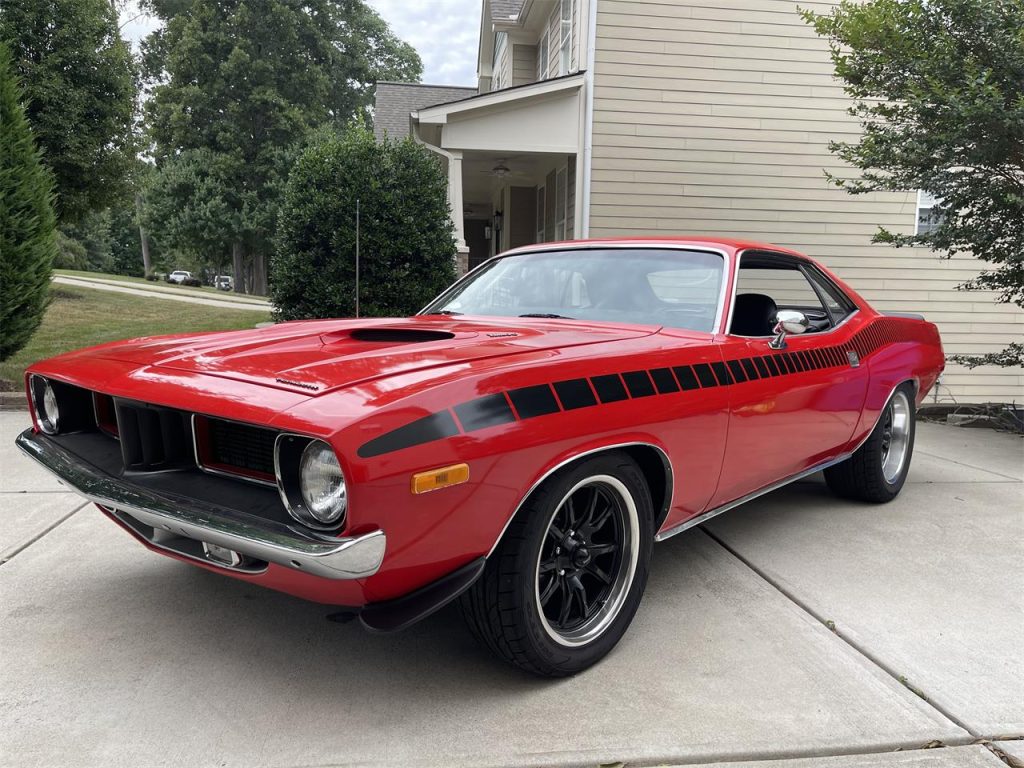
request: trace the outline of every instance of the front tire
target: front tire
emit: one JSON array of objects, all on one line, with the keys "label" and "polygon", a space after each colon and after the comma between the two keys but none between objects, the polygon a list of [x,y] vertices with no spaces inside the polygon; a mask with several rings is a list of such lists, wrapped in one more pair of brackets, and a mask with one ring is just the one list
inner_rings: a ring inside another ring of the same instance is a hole
[{"label": "front tire", "polygon": [[914,387],[906,382],[896,389],[883,410],[878,423],[867,440],[850,458],[823,471],[828,487],[838,496],[873,503],[887,503],[899,494],[906,480],[912,457],[915,435]]},{"label": "front tire", "polygon": [[649,490],[641,470],[627,454],[615,451],[588,458],[550,478],[530,496],[513,520],[478,581],[459,599],[463,615],[474,635],[501,658],[525,670],[542,676],[559,677],[579,673],[604,657],[621,639],[637,610],[646,584],[653,539],[654,516]]}]

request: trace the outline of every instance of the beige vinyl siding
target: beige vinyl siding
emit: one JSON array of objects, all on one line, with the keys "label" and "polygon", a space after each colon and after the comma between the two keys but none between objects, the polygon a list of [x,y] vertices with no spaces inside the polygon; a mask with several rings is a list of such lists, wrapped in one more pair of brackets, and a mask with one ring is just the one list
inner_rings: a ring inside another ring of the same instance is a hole
[{"label": "beige vinyl siding", "polygon": [[[833,76],[827,47],[797,15],[798,3],[787,0],[598,0],[590,228],[591,237],[626,234],[709,234],[757,239],[791,247],[819,258],[879,309],[921,312],[940,327],[946,352],[993,352],[1024,336],[1024,312],[995,302],[993,293],[956,291],[955,286],[976,276],[980,262],[967,255],[944,260],[923,249],[894,249],[869,242],[880,225],[899,232],[912,232],[916,215],[916,192],[852,196],[827,184],[822,170],[851,175],[828,150],[829,140],[856,139],[860,127],[845,111],[849,103]],[[941,386],[928,402],[1024,401],[1024,373],[1019,369],[982,368],[971,371],[949,365]],[[834,4],[817,0],[801,0],[798,6],[825,12]]]},{"label": "beige vinyl siding", "polygon": [[528,84],[536,81],[537,65],[537,45],[514,44],[513,49],[513,64],[511,85],[515,86]]},{"label": "beige vinyl siding", "polygon": [[502,50],[494,73],[492,82],[498,85],[491,90],[499,90],[507,88],[513,85],[513,62],[512,55],[513,43],[506,38],[506,43]]},{"label": "beige vinyl siding", "polygon": [[549,17],[547,26],[548,34],[548,78],[559,77],[560,41],[561,24],[560,19],[560,6],[559,2],[555,2],[553,10]]}]

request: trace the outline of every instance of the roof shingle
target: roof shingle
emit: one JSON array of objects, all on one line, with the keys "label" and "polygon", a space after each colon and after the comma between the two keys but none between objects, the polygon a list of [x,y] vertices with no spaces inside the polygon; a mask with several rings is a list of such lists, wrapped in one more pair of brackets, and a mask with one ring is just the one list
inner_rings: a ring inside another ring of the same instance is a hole
[{"label": "roof shingle", "polygon": [[376,83],[376,101],[374,113],[374,134],[379,141],[385,134],[392,138],[403,138],[409,135],[409,117],[411,112],[428,106],[462,99],[477,94],[477,88],[411,83],[380,82]]}]

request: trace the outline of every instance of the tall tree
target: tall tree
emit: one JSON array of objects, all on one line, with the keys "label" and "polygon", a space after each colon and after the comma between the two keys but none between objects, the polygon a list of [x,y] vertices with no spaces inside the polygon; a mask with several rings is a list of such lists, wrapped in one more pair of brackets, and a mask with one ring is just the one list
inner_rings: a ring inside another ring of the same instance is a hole
[{"label": "tall tree", "polygon": [[[146,108],[158,166],[175,177],[162,186],[182,208],[197,210],[223,206],[222,236],[215,239],[233,252],[236,263],[236,291],[245,284],[237,272],[243,261],[252,272],[251,288],[255,293],[266,293],[266,263],[270,252],[281,190],[298,144],[316,126],[342,123],[365,111],[373,81],[380,79],[416,79],[422,69],[414,50],[392,36],[380,18],[359,0],[152,0],[150,7],[166,24],[145,42],[144,57],[147,73],[155,84]],[[190,250],[212,247],[207,227],[193,239],[185,228],[178,230]],[[187,167],[194,183],[181,183]]]},{"label": "tall tree", "polygon": [[[1024,1],[1013,0],[845,0],[828,14],[805,12],[805,18],[829,41],[835,70],[854,102],[850,112],[861,119],[863,134],[858,142],[832,142],[831,150],[861,172],[857,179],[830,177],[835,184],[854,194],[876,191],[924,190],[939,200],[933,211],[934,228],[910,235],[880,229],[873,240],[897,246],[926,246],[945,255],[970,252],[990,265],[978,277],[960,288],[998,290],[1000,301],[1024,307]],[[955,358],[967,364],[1024,365],[1024,344],[1012,343],[1000,353]]]},{"label": "tall tree", "polygon": [[125,187],[134,150],[132,133],[138,84],[136,65],[128,45],[120,36],[116,12],[110,0],[5,0],[0,6],[0,39],[11,48],[16,72],[24,87],[27,117],[46,165],[51,169],[55,182],[57,214],[63,223],[75,223],[89,212],[102,208]]},{"label": "tall tree", "polygon": [[0,330],[0,360],[6,359],[23,347],[41,322],[47,301],[52,265],[56,250],[56,231],[51,199],[51,178],[41,163],[23,109],[9,49],[0,41]]}]

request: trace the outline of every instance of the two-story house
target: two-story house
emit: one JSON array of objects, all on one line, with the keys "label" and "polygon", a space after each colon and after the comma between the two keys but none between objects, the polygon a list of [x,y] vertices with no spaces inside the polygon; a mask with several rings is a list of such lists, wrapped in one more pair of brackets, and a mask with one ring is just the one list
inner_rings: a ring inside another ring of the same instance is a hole
[{"label": "two-story house", "polygon": [[[515,0],[482,0],[477,84],[467,89],[401,84],[379,84],[375,120],[378,133],[409,134],[445,159],[462,270],[508,248],[539,242],[588,237],[657,234],[719,234],[762,240],[798,249],[824,261],[880,308],[919,311],[940,326],[947,352],[993,352],[1024,335],[1024,314],[1012,306],[996,304],[992,293],[956,291],[956,286],[976,276],[980,262],[967,255],[945,260],[923,249],[896,249],[870,242],[879,225],[901,232],[928,225],[930,201],[916,192],[852,196],[828,184],[823,172],[850,173],[828,150],[829,140],[856,139],[860,127],[846,111],[850,103],[834,76],[826,45],[800,17],[797,6],[825,12],[835,4],[821,0]],[[932,401],[1024,402],[1024,370],[949,366]]]}]

